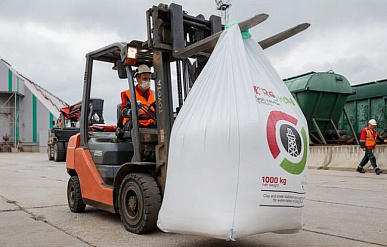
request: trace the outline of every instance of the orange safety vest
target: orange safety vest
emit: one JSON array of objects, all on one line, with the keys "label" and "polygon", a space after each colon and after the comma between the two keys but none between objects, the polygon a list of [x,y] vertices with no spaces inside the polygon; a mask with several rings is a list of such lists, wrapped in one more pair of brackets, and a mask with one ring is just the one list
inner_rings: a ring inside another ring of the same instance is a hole
[{"label": "orange safety vest", "polygon": [[372,134],[372,131],[369,129],[366,130],[366,135],[365,146],[368,147],[375,146],[376,144],[376,139],[377,133],[375,130]]},{"label": "orange safety vest", "polygon": [[[135,89],[136,95],[136,99],[141,101],[141,104],[149,106],[150,105],[155,101],[154,95],[151,89],[149,89],[149,96],[147,101],[143,96],[138,93],[138,90]],[[153,119],[149,119],[149,115],[148,117],[147,114],[142,111],[141,110],[142,113],[138,116],[139,118],[139,122],[142,126],[146,127],[155,122]],[[130,100],[131,99],[129,90],[125,90],[125,91],[121,93],[125,93],[129,99]],[[123,121],[123,125],[128,121],[132,119],[130,118],[124,118]]]}]

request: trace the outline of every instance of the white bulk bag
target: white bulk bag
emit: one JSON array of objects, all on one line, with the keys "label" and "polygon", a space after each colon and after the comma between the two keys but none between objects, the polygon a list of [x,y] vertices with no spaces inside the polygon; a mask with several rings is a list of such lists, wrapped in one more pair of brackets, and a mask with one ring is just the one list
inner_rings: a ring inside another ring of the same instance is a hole
[{"label": "white bulk bag", "polygon": [[196,81],[173,126],[170,142],[166,186],[164,197],[158,220],[158,226],[162,231],[215,237],[221,239],[232,239],[264,232],[294,232],[302,228],[302,209],[304,205],[308,147],[308,132],[306,120],[291,94],[254,39],[243,40],[239,26],[235,25],[223,32],[207,64]]}]

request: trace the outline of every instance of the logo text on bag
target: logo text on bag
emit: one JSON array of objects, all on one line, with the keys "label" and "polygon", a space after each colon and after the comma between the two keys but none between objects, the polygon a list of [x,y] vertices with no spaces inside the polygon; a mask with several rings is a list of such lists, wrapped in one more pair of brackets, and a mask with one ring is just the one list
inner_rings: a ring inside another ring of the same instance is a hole
[{"label": "logo text on bag", "polygon": [[255,85],[254,86],[254,90],[256,101],[261,104],[271,105],[275,104],[276,105],[280,105],[281,103],[286,104],[290,104],[294,106],[296,104],[295,103],[292,97],[285,97],[278,95],[274,94],[274,92],[260,87]]}]

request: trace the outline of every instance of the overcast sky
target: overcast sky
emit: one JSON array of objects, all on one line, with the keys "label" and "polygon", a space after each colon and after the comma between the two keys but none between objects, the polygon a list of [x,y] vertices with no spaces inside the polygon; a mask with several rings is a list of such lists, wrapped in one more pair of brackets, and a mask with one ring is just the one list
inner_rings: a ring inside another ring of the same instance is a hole
[{"label": "overcast sky", "polygon": [[[153,5],[159,5],[157,1],[107,0],[0,0],[0,56],[12,65],[18,71],[68,103],[72,104],[81,99],[86,53],[116,41],[146,40],[146,24],[145,11]],[[268,57],[283,79],[311,71],[326,71],[330,70],[343,75],[353,84],[383,79],[387,79],[387,67],[385,62],[387,57],[387,1],[383,0],[268,0],[237,1],[231,0],[230,20],[243,20],[259,13],[268,13],[270,18],[250,31],[254,38],[258,41],[300,23],[307,22],[312,25],[309,29],[296,36],[265,50]],[[210,15],[218,14],[214,0],[176,1],[191,15],[203,14],[208,19]],[[107,76],[103,72],[93,75],[107,81],[113,80],[113,74]],[[124,83],[109,84],[108,87],[116,87],[118,91],[128,86]],[[119,95],[115,101],[119,104]],[[106,82],[101,88],[107,87]],[[168,4],[172,1],[162,1]]]}]

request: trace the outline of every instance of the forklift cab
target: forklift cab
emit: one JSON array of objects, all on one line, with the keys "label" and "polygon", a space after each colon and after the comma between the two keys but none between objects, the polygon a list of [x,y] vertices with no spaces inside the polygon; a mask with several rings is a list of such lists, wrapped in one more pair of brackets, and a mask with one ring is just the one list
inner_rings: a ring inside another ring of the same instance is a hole
[{"label": "forklift cab", "polygon": [[[158,144],[158,130],[155,128],[140,128],[137,115],[133,113],[132,120],[133,128],[126,133],[123,138],[117,138],[116,131],[116,126],[112,127],[101,124],[94,124],[90,122],[93,118],[89,116],[91,111],[96,102],[90,99],[90,94],[92,81],[91,78],[93,67],[93,63],[97,61],[110,63],[117,71],[119,79],[126,79],[131,95],[131,108],[133,112],[137,112],[138,108],[135,91],[135,83],[133,77],[133,71],[141,64],[146,64],[151,67],[153,58],[150,50],[145,49],[141,47],[142,43],[134,40],[130,43],[115,43],[90,53],[86,55],[87,62],[85,75],[84,91],[82,105],[91,107],[81,107],[86,110],[82,112],[81,119],[84,120],[81,124],[80,141],[81,145],[88,148],[97,169],[105,184],[110,186],[114,186],[114,179],[121,168],[127,164],[136,162],[136,164],[144,169],[149,169],[148,174],[156,167],[156,147]],[[171,113],[173,109],[169,109]],[[174,121],[171,117],[170,121]],[[111,97],[118,97],[116,95]]]},{"label": "forklift cab", "polygon": [[[86,204],[119,214],[122,222],[127,230],[134,233],[144,233],[155,229],[166,181],[168,149],[172,126],[177,112],[173,112],[173,93],[177,94],[177,107],[181,108],[195,80],[207,62],[223,28],[220,16],[211,16],[208,21],[201,15],[196,17],[188,15],[179,4],[161,5],[150,8],[147,12],[147,41],[117,42],[87,54],[83,91],[80,133],[71,137],[68,145],[66,163],[67,172],[70,176],[67,192],[68,202],[71,212],[84,212]],[[139,126],[137,114],[132,114],[132,126],[130,138],[117,139],[114,127],[101,124],[93,128],[90,115],[92,111],[91,89],[93,66],[96,61],[109,63],[117,69],[119,79],[126,79],[130,94],[132,112],[138,112],[133,75],[133,70],[141,64],[153,66],[154,74],[157,128],[143,128]],[[309,25],[302,24],[260,42],[263,48],[269,47],[306,29]],[[242,31],[265,21],[269,15],[260,14],[238,24]],[[176,90],[172,90],[171,62],[176,64]]]}]

